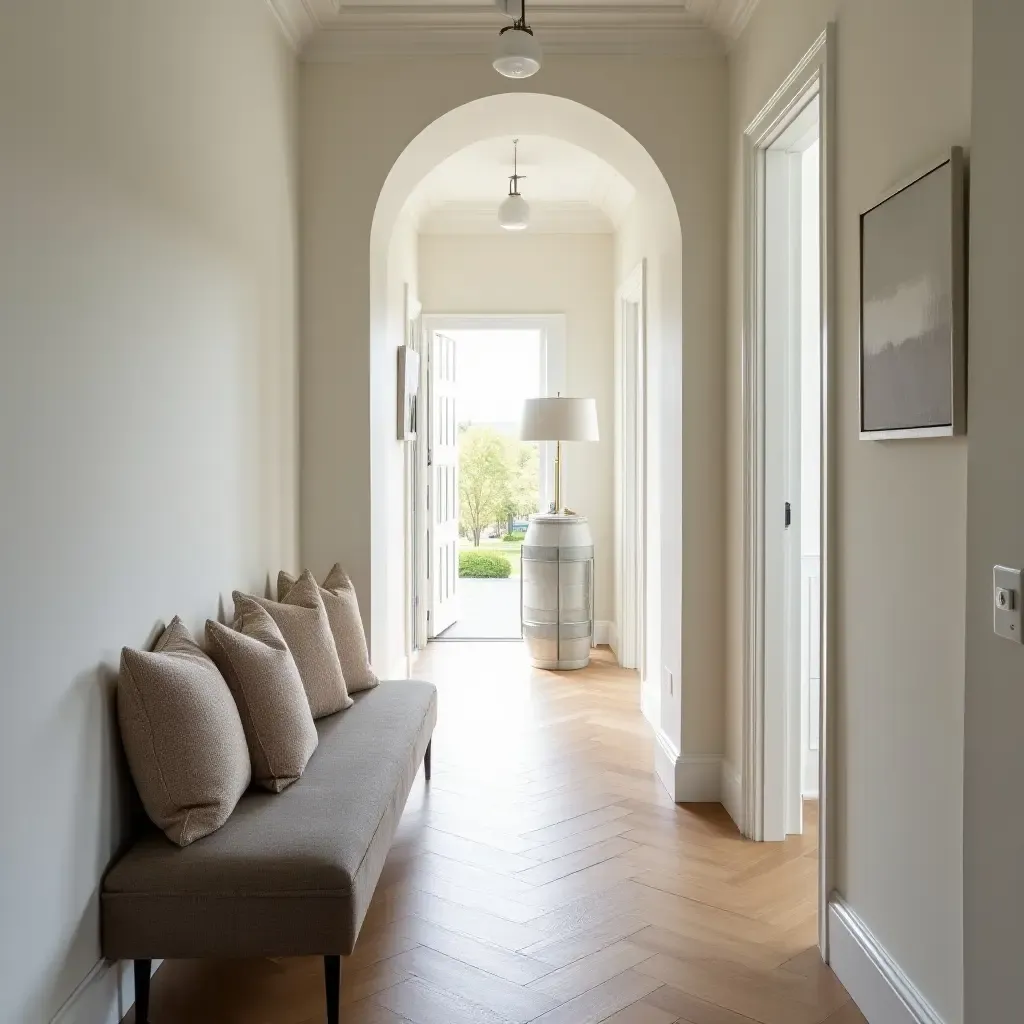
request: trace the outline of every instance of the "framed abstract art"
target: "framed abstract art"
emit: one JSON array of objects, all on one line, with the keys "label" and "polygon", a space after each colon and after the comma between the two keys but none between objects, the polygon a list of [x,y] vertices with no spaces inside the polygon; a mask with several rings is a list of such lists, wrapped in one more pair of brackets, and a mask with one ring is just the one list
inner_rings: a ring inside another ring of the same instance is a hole
[{"label": "framed abstract art", "polygon": [[966,235],[964,158],[962,149],[955,147],[944,161],[892,191],[860,217],[860,437],[873,440],[951,436],[966,432]]}]

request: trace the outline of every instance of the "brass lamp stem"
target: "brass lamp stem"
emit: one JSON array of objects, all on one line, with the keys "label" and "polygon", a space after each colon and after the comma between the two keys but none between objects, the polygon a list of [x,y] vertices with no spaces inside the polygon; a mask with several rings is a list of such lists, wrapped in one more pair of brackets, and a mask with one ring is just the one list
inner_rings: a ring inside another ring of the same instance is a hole
[{"label": "brass lamp stem", "polygon": [[556,443],[555,474],[555,509],[556,513],[560,512],[562,507],[561,498],[561,442],[559,439]]}]

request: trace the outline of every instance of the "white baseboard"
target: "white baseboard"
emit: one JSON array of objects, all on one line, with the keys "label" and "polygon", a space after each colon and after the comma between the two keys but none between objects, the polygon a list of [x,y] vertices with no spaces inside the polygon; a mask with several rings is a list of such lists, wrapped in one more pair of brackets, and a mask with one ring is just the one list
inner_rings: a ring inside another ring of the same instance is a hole
[{"label": "white baseboard", "polygon": [[743,818],[743,807],[742,786],[740,774],[729,761],[722,759],[721,793],[723,805],[741,833],[744,827]]},{"label": "white baseboard", "polygon": [[829,900],[829,958],[831,967],[870,1024],[946,1024],[857,915],[835,892]]},{"label": "white baseboard", "polygon": [[674,801],[678,803],[703,802],[719,802],[721,798],[721,756],[682,756],[662,729],[658,728],[655,732],[655,766],[657,774]]},{"label": "white baseboard", "polygon": [[[118,1024],[135,1003],[134,972],[130,961],[113,961],[100,959],[52,1019],[51,1024]],[[155,960],[152,965],[154,975],[163,961]]]},{"label": "white baseboard", "polygon": [[594,625],[594,638],[593,642],[595,646],[610,646],[615,650],[618,645],[617,629],[615,623],[605,620],[595,620]]}]

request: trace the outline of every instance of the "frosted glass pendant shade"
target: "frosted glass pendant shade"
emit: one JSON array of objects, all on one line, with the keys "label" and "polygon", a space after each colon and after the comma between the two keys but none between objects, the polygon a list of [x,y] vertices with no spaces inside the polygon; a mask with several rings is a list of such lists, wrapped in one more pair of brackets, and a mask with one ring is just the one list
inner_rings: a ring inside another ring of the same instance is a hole
[{"label": "frosted glass pendant shade", "polygon": [[515,26],[500,33],[492,62],[496,71],[504,77],[520,79],[528,78],[536,73],[541,68],[542,52],[540,44],[531,33],[522,28]]},{"label": "frosted glass pendant shade", "polygon": [[515,193],[509,195],[500,205],[498,213],[499,225],[506,230],[515,231],[525,230],[529,223],[529,205],[521,195]]}]

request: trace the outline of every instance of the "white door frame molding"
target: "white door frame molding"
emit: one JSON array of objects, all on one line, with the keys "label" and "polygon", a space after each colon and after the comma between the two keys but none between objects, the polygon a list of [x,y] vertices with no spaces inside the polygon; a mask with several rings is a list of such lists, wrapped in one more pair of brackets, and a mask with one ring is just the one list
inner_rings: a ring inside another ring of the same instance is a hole
[{"label": "white door frame molding", "polygon": [[617,388],[615,414],[616,451],[615,455],[616,497],[615,549],[616,633],[614,649],[621,666],[640,670],[642,704],[648,717],[657,724],[657,712],[646,689],[647,678],[645,652],[646,559],[647,413],[646,260],[641,260],[619,286],[616,299],[615,351]]},{"label": "white door frame molding", "polygon": [[765,491],[765,377],[765,198],[766,152],[816,96],[819,100],[821,180],[820,194],[822,462],[821,485],[821,657],[819,942],[823,956],[828,959],[828,899],[833,887],[835,849],[833,744],[835,700],[834,588],[835,444],[834,356],[836,285],[835,234],[835,25],[831,22],[743,134],[744,194],[743,475],[744,550],[743,557],[744,628],[743,635],[743,754],[740,773],[742,832],[752,839],[764,839],[765,763],[771,757],[784,764],[785,749],[766,749],[766,708],[786,698],[784,693],[766,693],[765,652],[765,566],[767,541]]},{"label": "white door frame molding", "polygon": [[417,542],[416,521],[425,505],[426,489],[426,424],[422,418],[425,411],[426,381],[425,337],[422,330],[422,307],[409,283],[404,283],[404,298],[406,333],[405,344],[420,356],[419,388],[417,398],[417,427],[416,438],[405,446],[405,494],[406,610],[405,651],[407,672],[410,676],[418,651],[426,642],[425,632],[420,635],[418,610],[425,605],[421,574],[425,577],[425,544]]},{"label": "white door frame molding", "polygon": [[[475,330],[539,330],[541,337],[540,366],[541,388],[544,394],[553,395],[564,389],[566,377],[566,316],[561,313],[533,314],[493,313],[465,314],[423,312],[420,317],[423,348],[427,349],[434,333]],[[541,495],[543,502],[554,494],[554,443],[543,442],[540,446],[541,466]],[[420,602],[416,611],[417,619],[416,634],[425,643],[428,637],[428,614],[430,599]],[[425,500],[418,503],[412,527],[420,538],[426,538],[428,527],[428,512]],[[420,559],[419,593],[429,595],[426,560]],[[430,409],[430,396],[424,392],[421,408]],[[571,473],[571,464],[563,467],[563,485]],[[425,468],[426,446],[424,442],[420,458]],[[422,387],[429,387],[429,380],[424,369]]]}]

